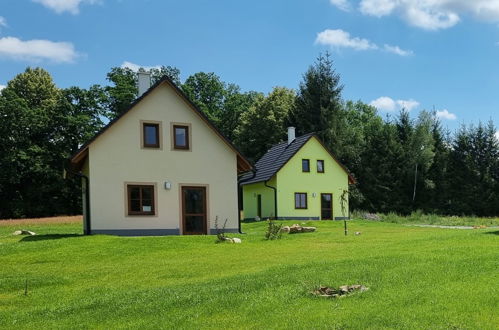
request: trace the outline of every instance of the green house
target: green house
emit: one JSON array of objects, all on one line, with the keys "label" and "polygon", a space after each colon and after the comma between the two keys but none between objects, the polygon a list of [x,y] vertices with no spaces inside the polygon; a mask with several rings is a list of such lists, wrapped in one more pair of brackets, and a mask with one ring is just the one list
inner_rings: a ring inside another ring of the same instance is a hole
[{"label": "green house", "polygon": [[275,145],[256,163],[254,171],[246,174],[240,179],[243,195],[242,205],[243,219],[248,220],[272,218],[276,219],[307,220],[342,220],[349,217],[348,196],[349,184],[355,183],[354,179],[347,170],[332,154],[315,134],[308,134],[295,138],[294,127],[289,127],[288,132],[288,141]]}]

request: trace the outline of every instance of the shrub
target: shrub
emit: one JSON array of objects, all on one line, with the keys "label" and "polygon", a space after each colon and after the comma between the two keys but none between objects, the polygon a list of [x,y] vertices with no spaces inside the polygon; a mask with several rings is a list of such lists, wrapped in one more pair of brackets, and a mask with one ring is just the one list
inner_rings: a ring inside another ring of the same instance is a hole
[{"label": "shrub", "polygon": [[218,217],[217,215],[214,222],[215,226],[217,239],[216,238],[216,243],[226,242],[227,238],[225,235],[225,229],[228,219],[226,219],[222,228],[219,228],[218,223]]},{"label": "shrub", "polygon": [[265,235],[265,239],[267,240],[271,240],[280,239],[282,234],[281,232],[282,224],[276,224],[274,220],[268,219],[267,222],[268,224],[267,229]]}]

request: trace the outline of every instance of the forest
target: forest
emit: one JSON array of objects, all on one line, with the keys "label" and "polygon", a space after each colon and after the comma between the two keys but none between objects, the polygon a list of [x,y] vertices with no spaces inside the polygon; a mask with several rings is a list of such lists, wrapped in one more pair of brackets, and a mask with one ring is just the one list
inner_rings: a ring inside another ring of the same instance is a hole
[{"label": "forest", "polygon": [[[255,162],[273,145],[286,139],[286,127],[295,126],[299,135],[315,131],[335,155],[350,171],[357,182],[350,190],[351,209],[371,212],[408,214],[415,211],[447,215],[499,216],[499,142],[496,137],[496,128],[493,122],[464,125],[454,132],[445,130],[433,111],[422,111],[415,116],[404,110],[394,116],[381,116],[374,107],[359,101],[343,99],[341,77],[336,71],[329,53],[319,55],[304,73],[298,88],[275,87],[267,94],[256,91],[243,92],[237,84],[225,82],[214,73],[198,72],[181,81],[179,68],[167,66],[150,70],[154,82],[167,74],[208,117],[241,151],[250,161]],[[0,93],[0,219],[81,214],[81,184],[77,178],[65,179],[62,174],[69,157],[109,121],[127,109],[137,96],[136,72],[124,67],[114,67],[106,74],[108,85],[94,85],[87,88],[76,87],[58,88],[49,73],[42,68],[29,68],[14,77]]]}]

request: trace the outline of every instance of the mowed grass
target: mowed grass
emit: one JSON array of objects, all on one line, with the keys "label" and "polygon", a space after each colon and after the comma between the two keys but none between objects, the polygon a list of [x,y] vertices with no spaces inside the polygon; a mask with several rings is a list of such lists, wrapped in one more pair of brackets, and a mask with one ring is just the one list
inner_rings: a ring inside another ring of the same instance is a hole
[{"label": "mowed grass", "polygon": [[[307,222],[319,228],[315,233],[288,235],[277,241],[264,241],[265,222],[243,224],[244,235],[232,235],[242,238],[243,244],[215,244],[213,236],[130,237],[98,236],[81,236],[81,226],[78,222],[0,225],[0,328],[169,328],[186,329],[209,328],[260,329],[292,328],[297,329],[499,329],[499,229],[461,230],[407,227],[398,224],[358,221],[349,221],[349,235],[344,237],[343,222]],[[364,284],[370,290],[340,299],[327,299],[313,296],[310,292],[319,285],[339,286],[344,284]],[[12,232],[20,227],[38,232],[39,236],[29,237],[11,236]],[[28,295],[23,295],[26,278],[28,282]]]}]

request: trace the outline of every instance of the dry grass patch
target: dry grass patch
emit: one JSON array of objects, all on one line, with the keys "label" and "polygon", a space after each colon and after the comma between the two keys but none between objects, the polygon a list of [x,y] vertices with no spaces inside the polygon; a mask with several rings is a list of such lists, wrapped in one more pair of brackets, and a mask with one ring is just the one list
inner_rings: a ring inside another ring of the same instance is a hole
[{"label": "dry grass patch", "polygon": [[67,216],[53,217],[41,218],[19,219],[10,219],[0,220],[0,226],[9,226],[30,225],[53,224],[67,224],[82,223],[82,215],[77,216]]}]

